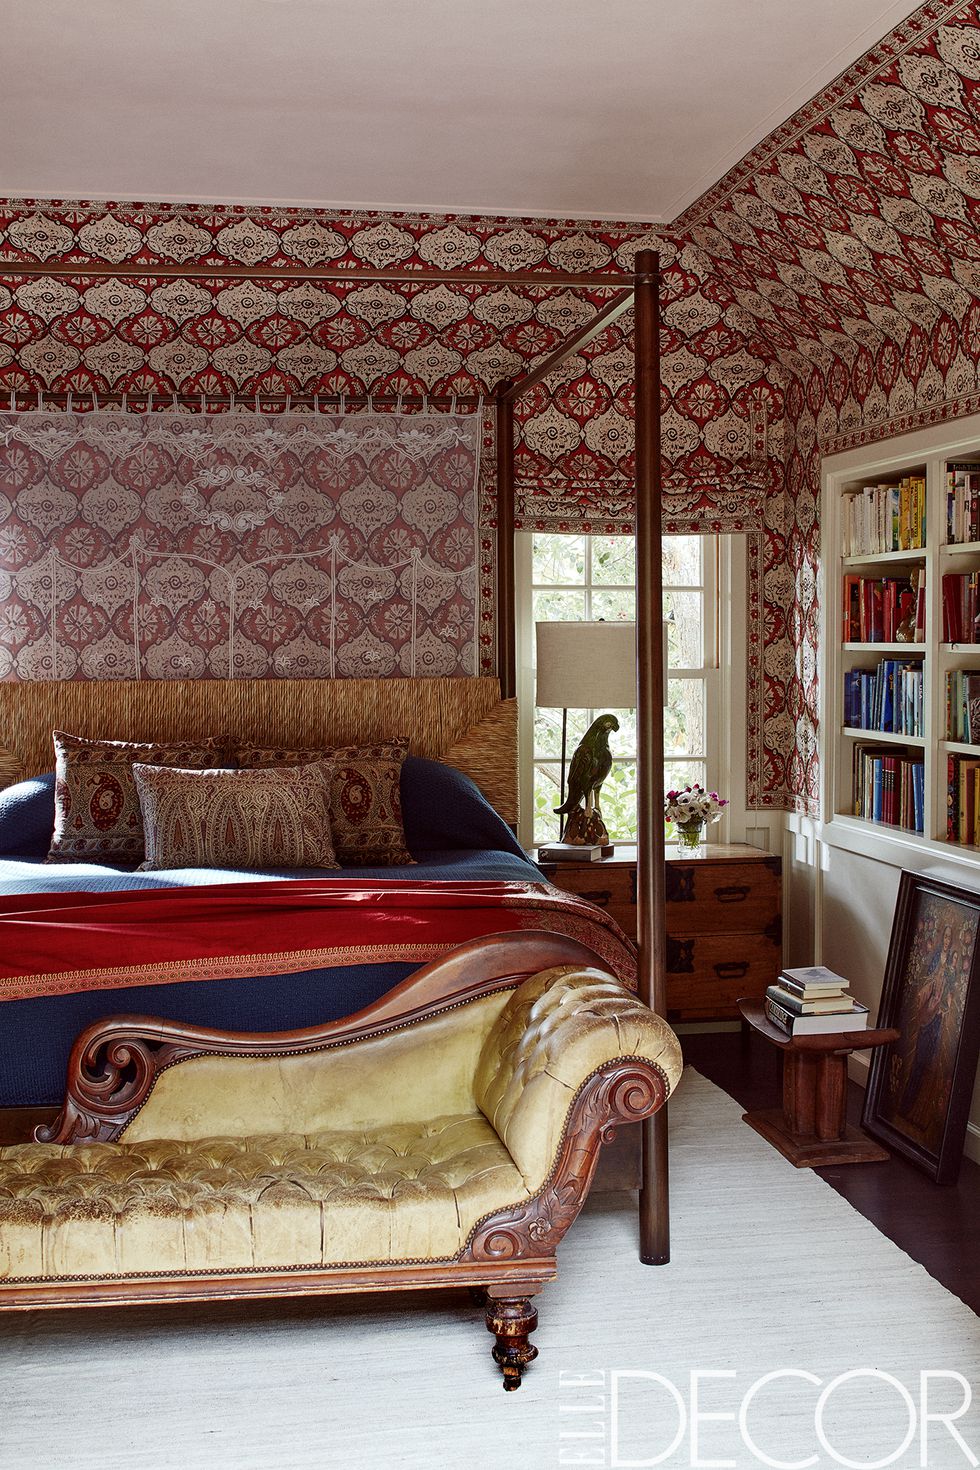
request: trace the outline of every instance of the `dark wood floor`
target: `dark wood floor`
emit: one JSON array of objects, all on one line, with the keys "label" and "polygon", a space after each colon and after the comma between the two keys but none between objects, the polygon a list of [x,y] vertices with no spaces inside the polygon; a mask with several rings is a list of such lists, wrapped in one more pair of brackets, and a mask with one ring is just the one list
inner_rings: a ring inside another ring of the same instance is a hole
[{"label": "dark wood floor", "polygon": [[[980,1315],[980,1165],[964,1159],[957,1185],[940,1188],[904,1159],[894,1156],[888,1162],[827,1168],[814,1171],[942,1284]],[[727,1033],[684,1034],[682,1041],[686,1061],[748,1109],[778,1105],[780,1098],[779,1053],[758,1036]],[[849,1084],[849,1120],[859,1124],[864,1092],[855,1084]]]}]

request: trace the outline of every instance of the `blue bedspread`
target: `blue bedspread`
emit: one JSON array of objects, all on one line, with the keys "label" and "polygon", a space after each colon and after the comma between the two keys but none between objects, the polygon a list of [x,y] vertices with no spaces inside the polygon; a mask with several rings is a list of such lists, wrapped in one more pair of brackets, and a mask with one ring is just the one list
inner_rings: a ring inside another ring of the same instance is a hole
[{"label": "blue bedspread", "polygon": [[[94,1020],[116,1013],[145,1014],[225,1029],[272,1032],[314,1025],[359,1011],[405,979],[418,966],[408,963],[374,963],[272,976],[147,986],[5,1002],[0,1008],[0,1106],[60,1104],[64,1093],[67,1060],[75,1037]],[[247,881],[265,882],[288,874],[179,869],[164,873],[127,873],[87,864],[49,866],[38,860],[0,859],[0,895],[68,889],[93,891]],[[292,872],[291,876],[409,878],[446,881],[491,879],[544,881],[529,861],[511,852],[454,850],[420,854],[414,867],[306,873]]]},{"label": "blue bedspread", "polygon": [[[415,866],[337,870],[239,871],[195,869],[136,872],[92,863],[48,864],[43,861],[53,822],[53,778],[40,778],[0,793],[0,896],[61,890],[97,892],[311,877],[332,879],[385,878],[452,882],[488,880],[545,881],[522,852],[514,836],[468,778],[440,763],[409,758],[403,777],[402,795],[407,838]],[[270,1031],[294,1029],[344,1017],[368,1005],[406,978],[417,967],[409,963],[372,964],[277,975],[157,985],[5,1002],[0,1007],[0,1106],[57,1104],[63,1099],[67,1060],[76,1035],[94,1021],[111,1014],[136,1013],[225,1029]]]},{"label": "blue bedspread", "polygon": [[135,888],[184,887],[223,883],[258,882],[295,878],[310,878],[351,881],[362,878],[440,881],[520,880],[543,881],[540,873],[529,860],[510,851],[453,849],[417,853],[415,866],[366,868],[250,871],[246,870],[187,869],[141,872],[88,863],[47,864],[39,858],[20,859],[0,857],[0,896],[61,890],[102,892]]}]

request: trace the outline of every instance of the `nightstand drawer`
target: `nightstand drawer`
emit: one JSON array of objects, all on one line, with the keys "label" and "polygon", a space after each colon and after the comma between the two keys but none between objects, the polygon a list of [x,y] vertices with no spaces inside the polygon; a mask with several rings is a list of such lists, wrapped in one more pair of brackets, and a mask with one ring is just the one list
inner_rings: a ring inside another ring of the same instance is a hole
[{"label": "nightstand drawer", "polygon": [[768,985],[774,983],[781,959],[781,947],[778,941],[761,934],[683,937],[667,933],[667,974],[666,978],[668,1019],[738,1018],[737,1000],[744,997],[763,998]]},{"label": "nightstand drawer", "polygon": [[780,909],[780,864],[778,858],[763,857],[759,861],[685,864],[681,861],[669,861],[666,870],[667,927],[669,932],[685,934],[728,934],[771,930],[777,938]]},{"label": "nightstand drawer", "polygon": [[601,908],[613,917],[630,937],[635,938],[637,919],[636,896],[636,864],[595,863],[591,865],[579,864],[563,866],[556,865],[549,873],[550,880],[566,892],[573,893]]}]

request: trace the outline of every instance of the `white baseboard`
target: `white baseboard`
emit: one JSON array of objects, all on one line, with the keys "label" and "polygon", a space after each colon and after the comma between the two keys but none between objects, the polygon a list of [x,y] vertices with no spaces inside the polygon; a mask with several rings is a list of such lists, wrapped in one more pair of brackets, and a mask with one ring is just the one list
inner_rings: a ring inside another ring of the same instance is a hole
[{"label": "white baseboard", "polygon": [[[867,1053],[852,1053],[848,1059],[848,1072],[851,1079],[863,1088],[867,1086],[870,1063]],[[980,1126],[969,1121],[964,1146],[964,1156],[976,1163],[980,1163]]]}]

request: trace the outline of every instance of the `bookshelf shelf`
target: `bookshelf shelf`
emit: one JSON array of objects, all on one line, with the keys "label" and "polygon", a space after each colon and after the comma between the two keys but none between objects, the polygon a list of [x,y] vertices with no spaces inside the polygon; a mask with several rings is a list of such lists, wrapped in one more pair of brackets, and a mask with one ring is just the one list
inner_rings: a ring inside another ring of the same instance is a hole
[{"label": "bookshelf shelf", "polygon": [[[961,833],[980,834],[980,741],[947,738],[947,731],[977,735],[976,700],[980,686],[980,643],[948,642],[949,632],[980,626],[980,539],[949,540],[962,534],[976,538],[980,476],[980,418],[978,414],[825,459],[820,523],[823,552],[821,667],[825,712],[821,735],[824,830],[829,843],[903,863],[914,850],[945,855],[980,870],[980,845],[949,839],[947,824],[948,799],[953,801]],[[894,634],[896,601],[907,628],[917,625],[916,642],[865,641],[870,632]],[[866,727],[898,720],[904,708],[904,720],[922,731],[916,737]],[[923,539],[923,547],[879,552],[852,552],[853,546],[889,544]],[[849,719],[860,718],[865,729],[844,725],[845,697]],[[872,811],[904,822],[872,820]]]},{"label": "bookshelf shelf", "polygon": [[[915,850],[925,849],[929,850],[935,846],[925,836],[910,829],[841,813],[835,815],[832,823],[827,830],[827,838],[832,844],[852,851],[879,847],[878,839],[882,839],[886,847],[897,844]],[[944,840],[942,845],[944,849],[954,846]],[[956,851],[963,851],[957,843]]]},{"label": "bookshelf shelf", "polygon": [[[924,655],[926,651],[926,645],[919,643],[893,642],[870,642],[866,643],[854,642],[845,642],[842,646],[842,652],[854,652],[870,654],[886,653],[893,654]],[[975,645],[976,650],[980,652],[980,645]]]},{"label": "bookshelf shelf", "polygon": [[870,729],[843,726],[840,731],[843,737],[859,740],[869,743],[881,742],[923,748],[926,742],[924,737],[908,735]]},{"label": "bookshelf shelf", "polygon": [[912,562],[921,562],[925,560],[926,554],[925,547],[879,553],[852,554],[842,558],[842,565],[849,569],[870,568]]}]

